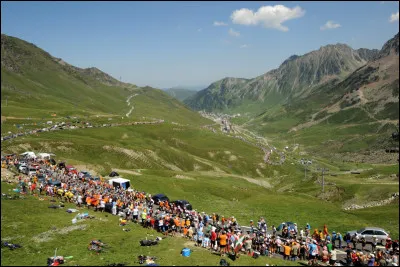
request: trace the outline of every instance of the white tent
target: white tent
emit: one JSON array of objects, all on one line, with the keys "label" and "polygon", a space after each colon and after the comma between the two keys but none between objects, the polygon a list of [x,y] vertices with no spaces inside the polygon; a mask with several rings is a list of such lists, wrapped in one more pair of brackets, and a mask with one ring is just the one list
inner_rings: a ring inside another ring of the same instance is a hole
[{"label": "white tent", "polygon": [[130,186],[130,180],[119,177],[118,178],[114,178],[109,180],[109,184],[113,186],[114,187],[120,187],[126,189],[128,189]]},{"label": "white tent", "polygon": [[52,157],[50,156],[55,156],[55,154],[51,153],[38,153],[37,157],[43,159],[49,159]]},{"label": "white tent", "polygon": [[35,160],[36,156],[35,153],[30,151],[26,151],[28,152],[25,152],[19,155],[29,158],[34,158]]}]

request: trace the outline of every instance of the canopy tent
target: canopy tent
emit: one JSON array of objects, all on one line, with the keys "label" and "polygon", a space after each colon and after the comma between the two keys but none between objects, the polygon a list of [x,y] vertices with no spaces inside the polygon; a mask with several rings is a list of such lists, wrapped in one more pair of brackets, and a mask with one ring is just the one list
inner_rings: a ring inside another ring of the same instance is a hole
[{"label": "canopy tent", "polygon": [[49,159],[53,156],[55,156],[55,154],[51,153],[38,153],[37,156],[38,158],[43,159]]},{"label": "canopy tent", "polygon": [[119,187],[124,189],[128,189],[130,186],[130,180],[122,178],[114,178],[109,180],[109,184],[113,186],[114,187]]},{"label": "canopy tent", "polygon": [[21,154],[20,155],[27,158],[33,158],[35,159],[37,157],[35,153],[30,151],[26,151],[28,152],[25,152]]}]

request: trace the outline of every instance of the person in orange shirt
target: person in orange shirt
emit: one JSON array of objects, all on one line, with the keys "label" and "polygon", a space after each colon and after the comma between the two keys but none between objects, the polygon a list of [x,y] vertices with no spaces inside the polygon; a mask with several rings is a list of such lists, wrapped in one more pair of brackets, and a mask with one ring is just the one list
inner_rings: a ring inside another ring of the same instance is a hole
[{"label": "person in orange shirt", "polygon": [[175,217],[174,219],[174,223],[178,230],[179,230],[179,227],[180,225],[178,217]]},{"label": "person in orange shirt", "polygon": [[89,196],[86,197],[87,208],[90,209],[91,201],[91,197]]},{"label": "person in orange shirt", "polygon": [[170,209],[169,203],[166,201],[165,206],[167,211],[171,210]]},{"label": "person in orange shirt", "polygon": [[219,235],[220,242],[219,240],[220,248],[220,255],[223,256],[223,254],[228,252],[227,240],[227,236],[225,231],[221,231],[223,232]]},{"label": "person in orange shirt", "polygon": [[183,230],[184,237],[187,237],[188,229],[187,227],[184,227]]},{"label": "person in orange shirt", "polygon": [[290,260],[291,247],[290,247],[288,243],[285,243],[283,247],[284,249],[284,258],[282,259],[286,260]]},{"label": "person in orange shirt", "polygon": [[326,239],[326,236],[329,234],[328,229],[326,224],[324,224],[323,231],[324,239]]},{"label": "person in orange shirt", "polygon": [[182,232],[185,226],[185,220],[183,219],[181,219],[180,223],[181,229],[180,227],[180,232]]}]

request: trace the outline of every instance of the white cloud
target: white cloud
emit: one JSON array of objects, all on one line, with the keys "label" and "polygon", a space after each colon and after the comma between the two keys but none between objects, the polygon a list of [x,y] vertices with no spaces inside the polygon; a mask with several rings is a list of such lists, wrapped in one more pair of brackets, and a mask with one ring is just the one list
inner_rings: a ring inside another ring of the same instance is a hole
[{"label": "white cloud", "polygon": [[213,26],[228,26],[228,24],[224,22],[216,21],[214,21]]},{"label": "white cloud", "polygon": [[201,32],[202,30],[202,28],[197,29],[198,32]]},{"label": "white cloud", "polygon": [[240,36],[240,32],[234,31],[231,27],[229,30],[229,33],[231,36],[238,37]]},{"label": "white cloud", "polygon": [[326,30],[333,29],[341,27],[342,26],[338,23],[334,23],[336,22],[330,20],[328,21],[324,24],[324,25],[320,27],[320,30]]},{"label": "white cloud", "polygon": [[399,11],[397,11],[397,13],[392,14],[390,17],[389,21],[393,23],[394,22],[399,21]]},{"label": "white cloud", "polygon": [[241,48],[246,48],[250,47],[246,44],[244,44],[239,47]]},{"label": "white cloud", "polygon": [[301,7],[297,6],[293,8],[289,8],[285,6],[281,5],[277,5],[273,6],[262,6],[255,12],[252,10],[245,8],[233,11],[231,15],[232,22],[236,24],[247,25],[257,25],[261,24],[263,27],[268,28],[276,29],[282,31],[289,31],[288,27],[281,24],[286,21],[304,16],[305,12]]}]

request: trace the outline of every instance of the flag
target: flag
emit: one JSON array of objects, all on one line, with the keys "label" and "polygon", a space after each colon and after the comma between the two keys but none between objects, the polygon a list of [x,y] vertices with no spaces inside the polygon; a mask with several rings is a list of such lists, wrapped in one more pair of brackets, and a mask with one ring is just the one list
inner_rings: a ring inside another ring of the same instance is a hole
[{"label": "flag", "polygon": [[239,239],[235,241],[234,245],[234,249],[235,253],[238,253],[241,249],[242,248],[245,236],[244,234],[242,235],[238,238]]}]

